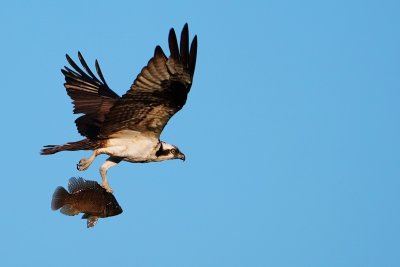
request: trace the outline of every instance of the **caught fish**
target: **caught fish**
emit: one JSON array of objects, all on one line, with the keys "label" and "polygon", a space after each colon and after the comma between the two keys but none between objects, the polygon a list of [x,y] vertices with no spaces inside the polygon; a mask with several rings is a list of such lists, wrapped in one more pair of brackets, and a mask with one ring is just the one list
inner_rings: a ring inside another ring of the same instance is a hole
[{"label": "caught fish", "polygon": [[53,195],[51,206],[52,210],[57,210],[61,208],[61,213],[71,216],[83,213],[82,219],[87,219],[87,227],[89,228],[95,226],[99,218],[103,218],[117,215],[122,213],[122,209],[115,198],[113,194],[108,192],[95,181],[91,181],[74,177],[69,180],[68,187],[68,191],[61,186],[57,187]]}]

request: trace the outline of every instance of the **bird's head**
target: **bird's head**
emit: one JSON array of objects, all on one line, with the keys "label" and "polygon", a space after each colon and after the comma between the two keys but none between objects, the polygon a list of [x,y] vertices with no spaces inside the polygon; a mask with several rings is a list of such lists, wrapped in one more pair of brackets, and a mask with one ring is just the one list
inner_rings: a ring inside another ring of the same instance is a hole
[{"label": "bird's head", "polygon": [[156,156],[159,161],[167,160],[172,159],[180,159],[184,161],[185,161],[185,155],[175,146],[164,142],[160,142],[159,145],[159,147],[156,152]]}]

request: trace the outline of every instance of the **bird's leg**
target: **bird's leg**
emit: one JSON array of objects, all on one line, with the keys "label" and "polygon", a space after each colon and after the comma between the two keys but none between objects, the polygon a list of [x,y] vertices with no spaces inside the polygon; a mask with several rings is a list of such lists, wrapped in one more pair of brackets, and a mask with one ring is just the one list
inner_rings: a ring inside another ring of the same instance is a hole
[{"label": "bird's leg", "polygon": [[114,157],[109,157],[106,161],[100,168],[100,174],[102,178],[102,186],[107,192],[111,193],[113,192],[111,187],[109,185],[107,177],[107,173],[108,169],[118,164],[121,160],[120,158]]},{"label": "bird's leg", "polygon": [[99,151],[101,151],[101,149],[95,149],[92,154],[89,158],[85,158],[81,159],[77,165],[77,169],[80,171],[84,171],[84,170],[88,169],[91,164],[99,154],[103,154]]},{"label": "bird's leg", "polygon": [[89,158],[85,158],[81,159],[77,165],[77,169],[81,171],[88,169],[97,156],[101,154],[106,154],[111,155],[115,153],[115,152],[119,152],[121,150],[125,148],[123,147],[115,146],[117,147],[110,147],[95,149],[92,154]]}]

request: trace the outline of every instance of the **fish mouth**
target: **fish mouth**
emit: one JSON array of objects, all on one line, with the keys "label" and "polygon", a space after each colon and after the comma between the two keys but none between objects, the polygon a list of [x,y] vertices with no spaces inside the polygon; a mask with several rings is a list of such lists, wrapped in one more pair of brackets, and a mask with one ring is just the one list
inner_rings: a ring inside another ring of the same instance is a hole
[{"label": "fish mouth", "polygon": [[108,213],[106,217],[110,217],[119,215],[119,214],[123,213],[123,212],[122,208],[118,208],[118,209],[113,210]]},{"label": "fish mouth", "polygon": [[119,205],[115,210],[113,214],[113,216],[121,214],[123,211],[121,207]]}]

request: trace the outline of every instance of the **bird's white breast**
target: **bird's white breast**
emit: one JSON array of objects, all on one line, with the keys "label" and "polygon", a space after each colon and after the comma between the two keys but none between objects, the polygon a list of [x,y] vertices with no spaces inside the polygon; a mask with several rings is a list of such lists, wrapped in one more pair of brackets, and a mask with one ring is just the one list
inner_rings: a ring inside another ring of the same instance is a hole
[{"label": "bird's white breast", "polygon": [[110,137],[106,144],[107,150],[111,152],[110,155],[122,158],[126,161],[135,162],[142,162],[153,161],[155,150],[159,142],[159,140],[155,138],[150,138],[146,136],[139,132],[131,131],[123,131]]}]

